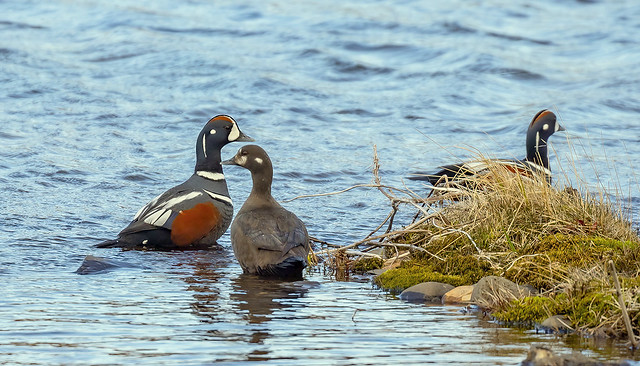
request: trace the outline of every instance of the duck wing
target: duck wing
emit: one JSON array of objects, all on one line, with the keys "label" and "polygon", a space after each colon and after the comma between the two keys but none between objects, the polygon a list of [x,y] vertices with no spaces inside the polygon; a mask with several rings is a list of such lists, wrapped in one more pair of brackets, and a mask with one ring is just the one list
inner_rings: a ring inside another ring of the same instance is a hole
[{"label": "duck wing", "polygon": [[259,209],[253,210],[246,212],[239,212],[232,228],[232,235],[238,237],[243,236],[246,242],[258,250],[264,250],[281,253],[284,256],[298,246],[305,251],[305,257],[309,247],[308,234],[304,223],[292,213],[284,209],[275,209],[270,208],[265,210]]}]

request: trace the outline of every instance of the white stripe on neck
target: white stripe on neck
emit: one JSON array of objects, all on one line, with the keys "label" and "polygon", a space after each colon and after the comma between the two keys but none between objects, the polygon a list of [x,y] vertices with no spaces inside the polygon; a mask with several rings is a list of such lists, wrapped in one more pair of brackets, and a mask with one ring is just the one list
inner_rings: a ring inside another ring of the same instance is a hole
[{"label": "white stripe on neck", "polygon": [[221,181],[225,179],[225,177],[223,173],[219,173],[204,171],[196,171],[196,175],[197,175],[206,179],[214,181]]},{"label": "white stripe on neck", "polygon": [[232,201],[230,197],[214,193],[207,190],[202,190],[206,193],[213,199],[225,202],[231,205],[233,205]]},{"label": "white stripe on neck", "polygon": [[207,158],[206,145],[206,135],[203,135],[202,142],[202,148],[204,157]]}]

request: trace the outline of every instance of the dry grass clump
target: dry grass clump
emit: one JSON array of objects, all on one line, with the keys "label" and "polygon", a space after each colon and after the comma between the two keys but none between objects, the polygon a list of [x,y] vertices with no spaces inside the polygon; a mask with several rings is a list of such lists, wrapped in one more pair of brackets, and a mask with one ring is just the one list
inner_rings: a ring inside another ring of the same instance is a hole
[{"label": "dry grass clump", "polygon": [[[548,183],[544,176],[514,174],[512,169],[485,160],[488,168],[482,175],[457,179],[435,189],[436,196],[429,197],[430,202],[437,201],[437,205],[431,205],[428,217],[418,228],[424,232],[408,232],[403,235],[403,243],[419,246],[438,257],[415,256],[410,265],[415,267],[419,261],[423,268],[446,275],[459,275],[461,269],[476,278],[482,275],[500,275],[517,283],[532,285],[541,291],[541,295],[508,302],[495,311],[495,317],[510,324],[526,324],[540,322],[550,315],[562,314],[568,317],[579,332],[618,337],[626,335],[620,305],[615,296],[606,267],[607,262],[612,261],[626,286],[624,297],[633,328],[640,328],[640,282],[636,279],[640,271],[640,239],[630,220],[602,193],[593,194],[571,188],[558,189]],[[476,261],[476,266],[461,265],[470,262]]]},{"label": "dry grass clump", "polygon": [[[437,190],[439,195],[455,193],[455,201],[447,200],[441,202],[439,207],[434,208],[430,218],[420,226],[422,233],[405,233],[403,242],[421,247],[451,263],[457,263],[470,256],[478,261],[478,266],[489,266],[493,274],[501,275],[520,283],[528,283],[540,289],[551,289],[568,278],[568,271],[572,268],[589,268],[602,264],[605,260],[612,259],[621,272],[630,274],[639,269],[640,249],[640,239],[629,221],[620,213],[613,210],[611,204],[589,194],[570,188],[559,190],[548,184],[543,177],[525,176],[513,173],[511,169],[487,160],[488,170],[482,176],[464,177]],[[437,264],[441,268],[447,264]]]}]

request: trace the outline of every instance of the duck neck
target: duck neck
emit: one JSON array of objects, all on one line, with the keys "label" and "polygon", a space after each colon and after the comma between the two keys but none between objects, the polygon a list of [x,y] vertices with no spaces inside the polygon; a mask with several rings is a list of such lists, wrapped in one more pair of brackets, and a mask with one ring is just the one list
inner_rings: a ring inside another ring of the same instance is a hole
[{"label": "duck neck", "polygon": [[250,195],[265,198],[271,198],[271,188],[273,173],[271,169],[265,169],[256,172],[252,172],[253,187]]},{"label": "duck neck", "polygon": [[250,206],[257,207],[278,205],[277,201],[271,196],[271,188],[273,173],[272,169],[262,169],[259,171],[252,171],[252,176],[253,184],[251,192],[245,204],[251,202]]},{"label": "duck neck", "polygon": [[527,134],[527,139],[526,143],[527,149],[527,156],[526,160],[528,161],[547,168],[549,167],[549,163],[547,149],[547,145],[546,141],[541,138],[537,132]]},{"label": "duck neck", "polygon": [[[213,172],[222,173],[221,158],[221,153],[220,149],[208,149],[201,143],[196,144],[196,160],[195,171],[206,171]],[[202,136],[197,140],[201,142]]]}]

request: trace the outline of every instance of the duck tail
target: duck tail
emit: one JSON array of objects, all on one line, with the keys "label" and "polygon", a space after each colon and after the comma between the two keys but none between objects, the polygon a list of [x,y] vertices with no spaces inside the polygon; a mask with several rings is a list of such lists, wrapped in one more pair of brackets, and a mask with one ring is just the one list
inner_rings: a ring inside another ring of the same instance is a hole
[{"label": "duck tail", "polygon": [[114,240],[107,240],[95,245],[96,248],[109,248],[122,247],[122,245],[117,238]]},{"label": "duck tail", "polygon": [[276,277],[286,279],[302,279],[302,273],[303,269],[307,266],[306,258],[301,257],[297,256],[292,256],[285,259],[281,262],[277,264],[261,269],[259,269],[258,274],[262,276]]}]

